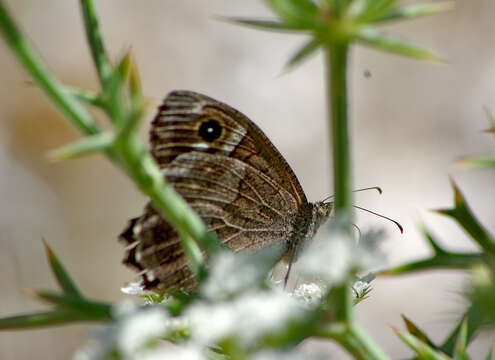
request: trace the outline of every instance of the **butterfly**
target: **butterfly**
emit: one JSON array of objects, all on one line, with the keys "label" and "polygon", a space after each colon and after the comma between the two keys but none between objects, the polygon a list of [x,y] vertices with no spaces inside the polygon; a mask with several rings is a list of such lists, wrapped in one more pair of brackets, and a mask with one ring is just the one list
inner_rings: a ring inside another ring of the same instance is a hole
[{"label": "butterfly", "polygon": [[[309,202],[295,174],[283,157],[258,126],[237,110],[223,103],[201,94],[189,91],[173,91],[166,97],[152,123],[150,133],[151,153],[159,165],[163,176],[199,215],[210,231],[214,233],[223,245],[235,252],[261,249],[273,245],[280,245],[282,249],[280,258],[291,264],[297,256],[303,245],[311,240],[318,228],[331,215],[332,203],[327,201]],[[127,245],[124,263],[140,272],[145,289],[163,293],[179,289],[192,289],[197,282],[190,269],[177,232],[151,205],[147,204],[141,216],[131,219],[119,238]]]}]

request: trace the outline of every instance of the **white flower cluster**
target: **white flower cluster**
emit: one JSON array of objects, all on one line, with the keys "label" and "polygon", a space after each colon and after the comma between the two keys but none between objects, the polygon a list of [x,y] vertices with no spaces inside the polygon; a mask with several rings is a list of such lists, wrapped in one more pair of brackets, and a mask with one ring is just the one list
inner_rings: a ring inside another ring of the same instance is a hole
[{"label": "white flower cluster", "polygon": [[192,340],[201,344],[211,344],[230,337],[235,337],[242,346],[249,347],[258,339],[264,335],[282,328],[289,322],[300,319],[304,313],[303,307],[281,290],[273,289],[271,290],[246,293],[230,301],[210,304],[201,303],[191,307],[186,314],[189,323]]},{"label": "white flower cluster", "polygon": [[294,266],[296,271],[300,274],[307,277],[315,278],[322,281],[326,286],[331,287],[341,284],[349,278],[354,272],[372,267],[377,265],[381,259],[381,257],[375,246],[377,234],[365,234],[361,239],[359,244],[350,236],[344,232],[338,229],[332,229],[328,237],[321,241],[310,244],[305,252]]},{"label": "white flower cluster", "polygon": [[[117,308],[114,315],[117,320],[99,334],[98,338],[76,354],[75,360],[100,360],[107,359],[138,360],[155,360],[166,358],[193,360],[206,358],[209,347],[225,340],[231,340],[244,351],[257,351],[249,357],[256,360],[300,359],[296,352],[265,351],[256,347],[265,336],[287,329],[287,325],[303,321],[320,303],[322,298],[330,287],[341,284],[355,276],[356,271],[366,268],[375,262],[374,246],[366,246],[367,242],[357,246],[356,242],[344,233],[334,229],[327,240],[311,245],[295,266],[301,275],[317,278],[319,282],[299,285],[291,295],[276,287],[265,287],[266,274],[280,255],[280,249],[271,248],[248,254],[234,254],[230,252],[223,252],[210,259],[210,268],[208,280],[201,285],[199,297],[190,304],[180,316],[173,317],[166,312],[165,307],[157,306],[140,307],[123,304]],[[354,283],[353,288],[357,298],[365,297],[370,282],[363,278]],[[186,335],[187,339],[179,347],[159,340],[175,334]],[[138,284],[131,284],[122,290],[129,294],[144,295],[143,291]]]},{"label": "white flower cluster", "polygon": [[326,287],[320,285],[315,283],[310,283],[308,284],[301,284],[293,291],[292,296],[297,300],[307,306],[311,308],[317,306],[320,302],[325,292]]},{"label": "white flower cluster", "polygon": [[264,280],[280,256],[281,248],[276,246],[273,246],[253,252],[235,254],[229,251],[222,251],[211,260],[211,266],[208,279],[202,284],[201,293],[207,298],[211,300],[220,300],[228,298],[247,290],[258,288],[260,283]]},{"label": "white flower cluster", "polygon": [[152,356],[154,351],[150,348],[156,341],[172,331],[184,327],[184,323],[179,320],[171,318],[163,308],[159,307],[154,307],[140,308],[131,303],[125,302],[114,309],[114,315],[118,320],[113,324],[102,330],[96,332],[86,347],[75,353],[74,360],[98,360],[110,358],[111,355],[119,359],[147,359]]}]

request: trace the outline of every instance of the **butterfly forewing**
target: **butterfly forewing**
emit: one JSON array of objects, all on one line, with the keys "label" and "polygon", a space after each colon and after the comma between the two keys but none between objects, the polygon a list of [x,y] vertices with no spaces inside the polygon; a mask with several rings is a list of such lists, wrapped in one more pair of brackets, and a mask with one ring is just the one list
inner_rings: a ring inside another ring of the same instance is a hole
[{"label": "butterfly forewing", "polygon": [[[220,241],[232,250],[256,249],[276,243],[289,242],[295,232],[302,232],[294,226],[305,227],[307,223],[299,221],[301,217],[307,218],[308,204],[298,180],[285,160],[259,128],[244,115],[227,105],[200,94],[187,91],[175,91],[168,95],[153,122],[150,135],[151,151],[166,178],[200,216],[211,231],[215,232]],[[162,291],[177,287],[188,288],[195,282],[187,266],[187,261],[175,230],[148,205],[143,216],[133,220],[121,236],[129,245],[127,256],[124,262],[142,272],[146,287]]]}]

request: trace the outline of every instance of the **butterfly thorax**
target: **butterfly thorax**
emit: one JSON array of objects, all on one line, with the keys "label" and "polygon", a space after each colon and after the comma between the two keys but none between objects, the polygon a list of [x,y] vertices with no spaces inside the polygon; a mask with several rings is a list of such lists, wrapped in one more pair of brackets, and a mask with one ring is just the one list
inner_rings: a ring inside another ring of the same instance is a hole
[{"label": "butterfly thorax", "polygon": [[295,221],[300,225],[294,228],[293,235],[289,241],[287,252],[284,258],[287,263],[295,262],[305,247],[310,243],[318,229],[330,216],[333,208],[333,203],[320,201],[315,203],[307,203],[306,207],[300,209],[298,216],[304,218]]}]

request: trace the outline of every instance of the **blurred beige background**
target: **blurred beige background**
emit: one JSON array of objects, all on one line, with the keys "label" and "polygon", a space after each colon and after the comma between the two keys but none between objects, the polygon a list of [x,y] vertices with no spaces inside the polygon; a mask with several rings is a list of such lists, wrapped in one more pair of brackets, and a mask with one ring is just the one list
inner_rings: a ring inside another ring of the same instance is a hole
[{"label": "blurred beige background", "polygon": [[[425,211],[453,204],[448,175],[455,179],[487,228],[495,232],[495,170],[460,170],[451,165],[458,156],[495,151],[494,138],[479,131],[488,127],[482,106],[495,107],[495,48],[493,44],[495,4],[492,0],[459,1],[455,12],[394,26],[386,29],[441,52],[449,61],[448,65],[423,63],[359,47],[352,52],[351,106],[355,187],[379,185],[385,190],[381,197],[372,192],[356,194],[356,203],[398,219],[406,229],[402,237],[392,225],[368,214],[358,213],[358,223],[364,230],[371,225],[385,227],[388,236],[382,247],[392,264],[428,255],[428,250],[414,226],[421,217],[450,249],[472,249],[463,233],[449,220]],[[114,302],[124,298],[119,289],[122,284],[135,276],[120,264],[124,249],[115,239],[129,218],[140,213],[146,200],[122,174],[100,156],[56,163],[47,162],[46,152],[78,137],[35,87],[1,40],[0,45],[0,317],[45,308],[21,292],[25,288],[56,289],[40,240],[43,235],[68,266],[85,295]],[[213,15],[250,16],[269,16],[261,1],[95,0],[108,50],[116,56],[131,48],[138,63],[145,93],[153,101],[142,127],[142,138],[147,140],[148,123],[161,99],[172,89],[192,89],[225,101],[252,118],[268,135],[295,170],[310,200],[315,201],[331,193],[321,53],[288,75],[279,76],[284,62],[304,38],[256,31],[215,21]],[[461,272],[439,272],[375,281],[371,298],[357,308],[358,315],[374,337],[396,360],[410,354],[393,333],[389,326],[402,327],[400,314],[405,313],[437,340],[443,339],[463,304],[461,291],[465,278]],[[6,3],[54,72],[66,83],[95,90],[97,83],[86,45],[77,1],[55,0],[11,0]],[[81,325],[50,329],[0,333],[0,359],[67,359],[84,343],[91,326]],[[487,336],[479,338],[470,350],[474,358],[482,358],[492,340]],[[328,350],[327,343],[303,345],[306,351]],[[346,358],[340,351],[332,352],[331,359]]]}]

